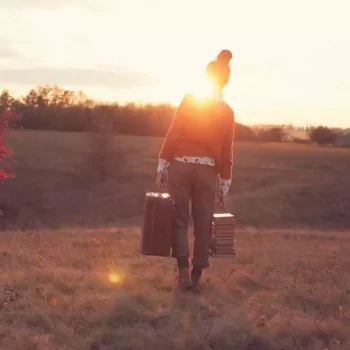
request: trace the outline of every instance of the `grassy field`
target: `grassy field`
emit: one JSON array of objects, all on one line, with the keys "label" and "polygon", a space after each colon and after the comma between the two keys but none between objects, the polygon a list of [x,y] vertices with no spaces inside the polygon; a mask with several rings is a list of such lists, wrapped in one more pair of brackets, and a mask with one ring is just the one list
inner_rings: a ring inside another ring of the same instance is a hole
[{"label": "grassy field", "polygon": [[[102,183],[95,181],[96,163],[89,158],[89,140],[86,134],[27,131],[11,133],[9,139],[15,155],[16,179],[7,182],[1,189],[0,202],[5,201],[20,210],[19,222],[29,215],[32,219],[31,225],[49,228],[65,228],[70,226],[99,227],[114,226],[122,221],[136,220],[142,215],[144,194],[148,190],[154,190],[156,162],[162,139],[130,136],[113,139],[116,155],[112,154],[109,160],[109,177]],[[237,143],[235,149],[234,179],[231,194],[230,209],[236,216],[237,224],[244,227],[251,226],[257,228],[283,228],[348,229],[350,225],[350,187],[349,183],[350,165],[350,149],[321,148],[302,145]]]},{"label": "grassy field", "polygon": [[349,188],[350,150],[307,146],[239,143],[236,147],[234,180],[231,196],[230,209],[236,216],[237,226],[236,239],[237,261],[231,262],[212,259],[210,268],[206,271],[200,296],[180,296],[173,293],[176,275],[174,262],[168,259],[144,257],[138,254],[144,191],[153,189],[156,156],[162,139],[124,137],[114,140],[116,149],[122,147],[125,156],[111,159],[110,176],[104,184],[94,180],[94,165],[88,162],[88,140],[86,135],[23,131],[11,133],[10,138],[16,157],[16,179],[1,186],[0,201],[18,209],[19,213],[0,236],[0,349],[102,349],[201,349],[291,350],[298,349],[317,350],[350,349],[350,193]]}]

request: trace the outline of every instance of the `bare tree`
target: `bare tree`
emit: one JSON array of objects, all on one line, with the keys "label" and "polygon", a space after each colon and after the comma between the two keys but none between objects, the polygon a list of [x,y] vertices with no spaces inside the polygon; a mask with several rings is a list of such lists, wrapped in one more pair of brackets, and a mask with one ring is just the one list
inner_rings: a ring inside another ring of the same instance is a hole
[{"label": "bare tree", "polygon": [[106,181],[111,173],[117,171],[120,166],[125,162],[125,157],[122,148],[120,140],[117,138],[118,132],[114,127],[115,119],[112,110],[107,106],[93,108],[90,126],[89,141],[89,167],[92,171],[92,174],[96,174],[99,182]]}]

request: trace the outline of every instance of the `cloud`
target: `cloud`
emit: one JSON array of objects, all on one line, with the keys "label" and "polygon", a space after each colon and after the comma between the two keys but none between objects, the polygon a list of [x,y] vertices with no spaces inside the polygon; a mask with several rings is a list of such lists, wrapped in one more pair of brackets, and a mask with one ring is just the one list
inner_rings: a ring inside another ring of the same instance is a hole
[{"label": "cloud", "polygon": [[12,48],[5,45],[1,45],[0,48],[0,59],[20,59],[20,60],[25,58],[22,54],[13,49]]},{"label": "cloud", "polygon": [[[6,40],[5,42],[0,39],[0,69],[4,69],[10,66],[12,69],[21,67],[21,68],[25,67],[29,65],[32,66],[34,63],[27,57],[20,52],[19,52],[8,45],[6,44]],[[1,81],[1,76],[0,79]]]},{"label": "cloud", "polygon": [[137,87],[143,87],[153,85],[154,81],[146,74],[132,72],[125,70],[120,70],[115,72],[89,69],[61,68],[34,68],[32,69],[0,69],[0,84],[41,85],[47,84],[51,85],[90,86],[111,88],[120,89],[131,89]]}]

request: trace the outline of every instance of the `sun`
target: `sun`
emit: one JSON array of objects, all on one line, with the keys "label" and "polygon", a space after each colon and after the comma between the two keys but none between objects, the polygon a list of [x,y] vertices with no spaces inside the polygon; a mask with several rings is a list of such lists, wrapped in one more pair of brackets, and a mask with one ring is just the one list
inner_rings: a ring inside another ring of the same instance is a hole
[{"label": "sun", "polygon": [[196,97],[197,97],[198,101],[202,101],[214,96],[213,95],[213,84],[203,72],[199,71],[194,72],[184,67],[179,68],[180,73],[178,75],[174,75],[174,73],[167,77],[162,76],[157,73],[157,85],[148,87],[144,91],[143,97],[140,102],[164,103],[169,103],[173,105],[178,105],[183,99],[184,95],[191,94]]},{"label": "sun", "polygon": [[200,100],[204,100],[210,97],[213,93],[213,89],[212,85],[209,80],[205,77],[200,77],[193,81],[192,87],[192,91],[193,95],[197,97]]}]

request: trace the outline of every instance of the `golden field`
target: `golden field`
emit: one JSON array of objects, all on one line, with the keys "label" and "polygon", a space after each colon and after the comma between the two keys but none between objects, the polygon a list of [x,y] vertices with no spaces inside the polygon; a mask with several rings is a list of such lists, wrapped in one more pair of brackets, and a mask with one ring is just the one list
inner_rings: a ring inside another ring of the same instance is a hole
[{"label": "golden field", "polygon": [[174,262],[170,259],[143,257],[138,252],[144,193],[153,189],[157,155],[162,139],[126,136],[116,138],[112,141],[116,151],[108,160],[108,178],[102,183],[94,180],[94,163],[89,162],[89,140],[86,134],[28,131],[10,132],[9,141],[14,150],[16,178],[1,185],[0,201],[17,209],[18,215],[7,222],[7,230],[1,233],[0,258],[1,277],[0,322],[0,349],[7,349],[221,349],[267,350],[272,349],[350,349],[350,150],[283,144],[236,143],[233,184],[230,199],[230,211],[236,215],[236,241],[237,261],[230,262],[212,259],[212,265],[205,273],[200,296],[174,294],[176,272]]}]

